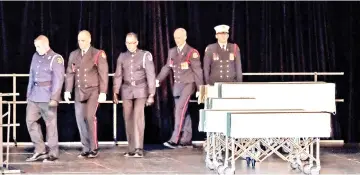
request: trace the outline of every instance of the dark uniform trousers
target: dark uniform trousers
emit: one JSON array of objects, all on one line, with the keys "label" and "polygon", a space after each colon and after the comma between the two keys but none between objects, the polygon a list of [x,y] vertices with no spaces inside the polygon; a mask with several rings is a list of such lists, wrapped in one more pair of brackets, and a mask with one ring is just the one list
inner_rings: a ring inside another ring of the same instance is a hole
[{"label": "dark uniform trousers", "polygon": [[46,136],[49,148],[50,148],[49,155],[53,155],[55,157],[59,156],[58,140],[57,119],[57,107],[49,107],[49,102],[35,102],[28,100],[27,104],[26,113],[27,111],[26,122],[27,126],[31,139],[35,146],[35,153],[42,153],[46,152],[45,144],[43,140],[43,136],[40,124],[36,121],[40,120],[41,115],[44,120],[46,125]]},{"label": "dark uniform trousers", "polygon": [[135,151],[136,148],[143,148],[144,132],[145,126],[144,113],[144,109],[147,98],[137,98],[135,99],[124,99],[123,102],[123,112],[125,123],[126,132],[128,143],[128,148],[130,152]]},{"label": "dark uniform trousers", "polygon": [[172,70],[174,74],[174,83],[173,94],[175,101],[175,120],[174,129],[171,137],[169,141],[178,144],[190,144],[192,137],[192,128],[191,119],[187,109],[189,103],[190,97],[195,91],[199,86],[203,84],[203,75],[201,66],[200,57],[198,51],[187,44],[186,43],[180,52],[177,47],[172,48],[169,50],[167,62],[165,66],[161,70],[157,78],[159,82],[163,81],[170,72]]},{"label": "dark uniform trousers", "polygon": [[192,136],[192,124],[190,115],[188,110],[188,106],[191,95],[195,92],[195,83],[187,83],[189,84],[179,85],[174,84],[176,85],[174,86],[184,86],[181,92],[180,91],[180,96],[176,96],[174,97],[175,101],[175,123],[173,132],[170,141],[171,141],[175,143],[181,142],[179,143],[187,143],[191,142]]},{"label": "dark uniform trousers", "polygon": [[[99,93],[98,95],[98,89],[96,86],[95,89],[90,91],[89,94],[89,99],[88,99],[84,101],[79,101],[75,100],[75,110],[77,125],[80,133],[80,137],[82,145],[84,146],[83,148],[83,152],[87,152],[98,149],[97,128],[97,121],[96,112],[99,104],[97,100],[98,100]],[[75,95],[77,95],[81,93],[79,88],[75,88]]]},{"label": "dark uniform trousers", "polygon": [[108,65],[105,52],[102,50],[97,49],[91,46],[86,53],[82,56],[80,48],[70,53],[65,84],[65,91],[71,92],[75,84],[74,92],[75,94],[75,110],[77,125],[79,130],[81,141],[83,148],[82,152],[97,151],[98,149],[97,126],[97,121],[96,112],[99,105],[98,101],[99,93],[106,93],[108,84]]},{"label": "dark uniform trousers", "polygon": [[145,126],[144,111],[145,105],[148,98],[150,94],[155,94],[156,87],[155,84],[155,70],[152,55],[151,53],[145,50],[138,49],[134,52],[128,51],[120,54],[118,58],[117,63],[116,69],[113,80],[114,81],[114,85],[113,89],[114,93],[118,94],[120,90],[123,103],[123,113],[125,124],[126,132],[128,143],[128,151],[133,153],[137,149],[143,149],[144,133]]},{"label": "dark uniform trousers", "polygon": [[46,149],[40,124],[37,122],[41,116],[44,120],[46,125],[46,137],[50,150],[48,154],[55,157],[59,157],[57,121],[57,106],[50,106],[49,101],[60,101],[60,96],[64,80],[64,74],[65,70],[63,57],[50,49],[46,54],[42,55],[35,53],[33,56],[30,68],[29,77],[29,81],[27,91],[26,125],[32,142],[34,143],[35,149],[35,153],[45,153]]}]

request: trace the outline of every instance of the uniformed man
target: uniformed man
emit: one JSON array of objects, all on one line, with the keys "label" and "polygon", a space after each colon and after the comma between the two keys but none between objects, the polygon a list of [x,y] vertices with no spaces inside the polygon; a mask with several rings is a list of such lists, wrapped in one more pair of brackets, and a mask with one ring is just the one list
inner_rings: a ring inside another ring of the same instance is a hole
[{"label": "uniformed man", "polygon": [[[35,147],[35,153],[30,157],[25,160],[28,161],[33,161],[42,160],[51,162],[57,160],[59,156],[57,120],[57,107],[59,102],[64,79],[65,70],[63,57],[52,50],[49,45],[49,41],[47,37],[43,35],[39,35],[34,41],[36,52],[33,56],[30,68],[28,88],[27,89],[27,98],[26,121],[27,127],[32,141]],[[41,115],[46,124],[47,140],[50,150],[47,155],[40,124],[36,122],[40,119]]]},{"label": "uniformed man", "polygon": [[113,94],[114,103],[118,104],[118,95],[121,87],[121,96],[123,103],[123,113],[125,122],[126,132],[128,143],[128,151],[123,156],[130,157],[143,157],[143,147],[145,123],[144,118],[144,110],[145,104],[148,106],[154,103],[154,97],[156,88],[155,85],[155,71],[152,54],[145,50],[137,49],[138,41],[136,33],[129,33],[126,37],[126,46],[128,51],[120,54],[117,61],[116,71],[113,80],[114,84],[113,88],[114,96]]},{"label": "uniformed man", "polygon": [[219,42],[208,45],[205,50],[204,63],[204,76],[206,84],[212,85],[216,82],[242,82],[242,71],[240,51],[239,47],[234,43],[228,43],[229,33],[229,26],[225,25],[219,25],[214,28],[216,32],[215,36]]},{"label": "uniformed man", "polygon": [[89,32],[83,29],[78,35],[78,42],[79,48],[70,53],[68,64],[66,71],[66,75],[64,99],[69,103],[71,98],[71,93],[73,89],[74,81],[75,83],[75,109],[76,119],[83,147],[82,151],[78,157],[83,158],[87,157],[92,159],[98,155],[97,123],[96,113],[99,103],[106,101],[106,96],[108,85],[108,64],[105,52],[102,50],[97,49],[91,46],[91,36]]},{"label": "uniformed man", "polygon": [[192,132],[192,128],[191,119],[189,115],[187,110],[190,97],[194,92],[199,90],[199,86],[203,84],[203,75],[201,65],[200,56],[197,50],[193,48],[185,42],[187,38],[186,29],[180,28],[175,30],[174,34],[174,38],[177,46],[172,48],[168,52],[168,57],[166,65],[161,69],[161,71],[157,77],[156,83],[158,88],[159,85],[166,77],[170,72],[172,70],[174,74],[174,82],[173,95],[175,99],[175,124],[173,132],[171,137],[169,141],[165,142],[164,145],[170,148],[182,147],[186,147],[191,146]]}]

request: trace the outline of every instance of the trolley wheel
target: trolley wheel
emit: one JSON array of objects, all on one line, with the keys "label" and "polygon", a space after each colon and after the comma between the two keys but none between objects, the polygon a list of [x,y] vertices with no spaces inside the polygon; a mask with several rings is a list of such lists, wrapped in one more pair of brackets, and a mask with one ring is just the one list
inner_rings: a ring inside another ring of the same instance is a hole
[{"label": "trolley wheel", "polygon": [[313,166],[310,170],[310,174],[313,175],[318,175],[320,170],[321,169],[319,169],[315,166]]},{"label": "trolley wheel", "polygon": [[224,174],[227,175],[234,175],[235,174],[235,170],[231,168],[227,167],[226,169],[225,167]]},{"label": "trolley wheel", "polygon": [[225,165],[221,165],[217,167],[217,173],[220,174],[224,174],[224,172],[227,167]]},{"label": "trolley wheel", "polygon": [[307,163],[307,165],[306,163],[303,167],[303,172],[306,174],[310,174],[310,171],[312,167],[312,165],[311,165]]},{"label": "trolley wheel", "polygon": [[295,162],[292,162],[290,165],[292,169],[296,169],[300,166]]},{"label": "trolley wheel", "polygon": [[246,157],[246,161],[248,167],[249,165],[250,167],[251,159],[250,157]]},{"label": "trolley wheel", "polygon": [[213,163],[210,159],[207,159],[206,162],[206,167],[210,169],[210,170],[214,170],[215,168],[214,164]]}]

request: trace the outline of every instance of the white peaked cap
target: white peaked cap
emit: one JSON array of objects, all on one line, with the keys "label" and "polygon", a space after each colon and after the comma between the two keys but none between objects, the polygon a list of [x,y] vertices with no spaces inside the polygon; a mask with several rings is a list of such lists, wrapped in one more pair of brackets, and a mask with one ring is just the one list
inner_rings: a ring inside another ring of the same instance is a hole
[{"label": "white peaked cap", "polygon": [[229,33],[229,28],[231,28],[227,25],[217,25],[219,26],[215,26],[214,28],[217,34],[218,33]]}]

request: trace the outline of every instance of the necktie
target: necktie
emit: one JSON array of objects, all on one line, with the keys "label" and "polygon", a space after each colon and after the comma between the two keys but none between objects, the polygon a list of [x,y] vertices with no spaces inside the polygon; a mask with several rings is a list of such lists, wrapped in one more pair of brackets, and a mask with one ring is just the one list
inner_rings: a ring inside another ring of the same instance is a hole
[{"label": "necktie", "polygon": [[225,52],[226,48],[225,45],[224,44],[222,48]]},{"label": "necktie", "polygon": [[85,50],[82,50],[82,56],[86,55],[85,54]]},{"label": "necktie", "polygon": [[177,53],[180,53],[180,49],[178,47],[177,49]]}]

